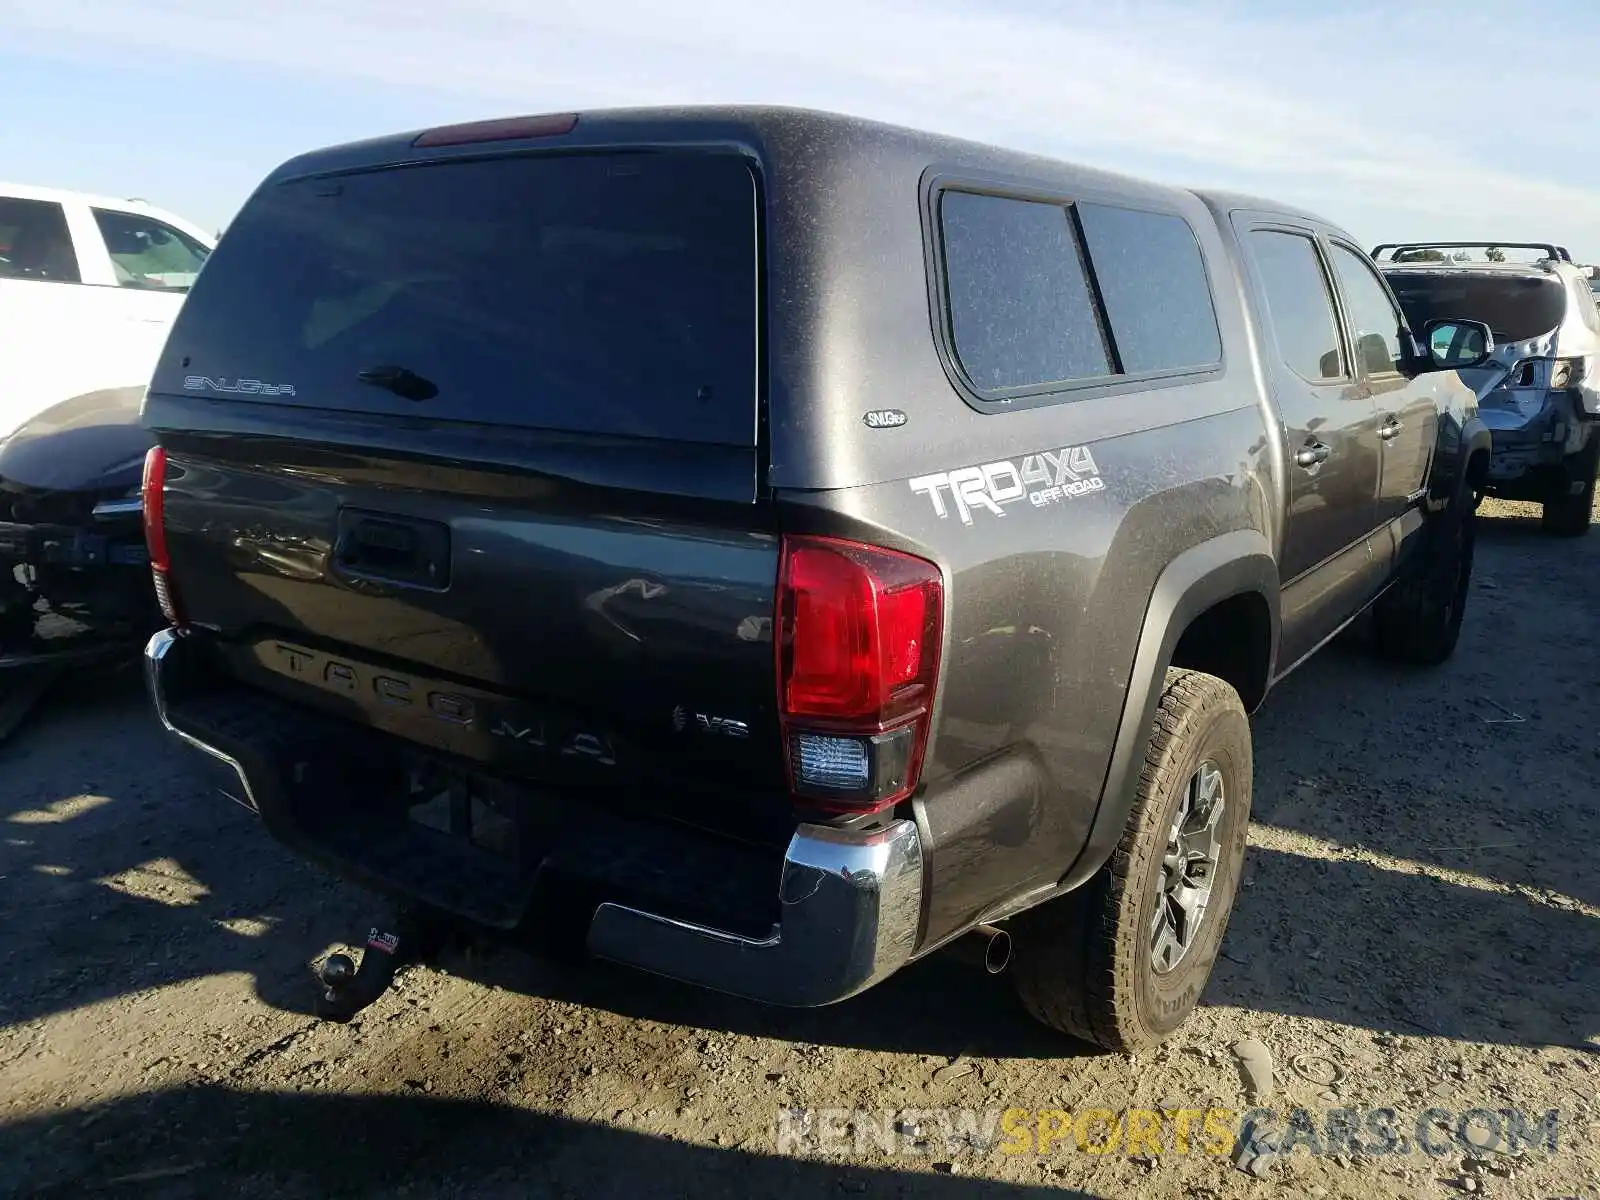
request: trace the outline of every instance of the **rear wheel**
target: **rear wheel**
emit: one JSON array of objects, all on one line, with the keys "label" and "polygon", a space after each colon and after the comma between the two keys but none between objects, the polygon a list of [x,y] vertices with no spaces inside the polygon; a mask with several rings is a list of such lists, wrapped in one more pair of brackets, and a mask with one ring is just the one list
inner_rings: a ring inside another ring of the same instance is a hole
[{"label": "rear wheel", "polygon": [[1445,525],[1434,542],[1424,550],[1416,569],[1394,584],[1374,605],[1374,625],[1377,649],[1385,658],[1422,665],[1440,665],[1451,657],[1459,640],[1470,586],[1476,542],[1477,516],[1474,507],[1463,504],[1443,516]]},{"label": "rear wheel", "polygon": [[1600,471],[1600,436],[1596,436],[1592,446],[1581,456],[1579,469],[1573,482],[1582,485],[1581,493],[1558,495],[1547,498],[1543,505],[1542,526],[1546,532],[1556,536],[1571,537],[1582,536],[1588,533],[1592,519],[1597,471]]},{"label": "rear wheel", "polygon": [[1077,890],[1013,919],[1013,978],[1024,1007],[1044,1024],[1112,1051],[1134,1054],[1153,1048],[1177,1029],[1193,1010],[1208,980],[1229,917],[1244,855],[1252,784],[1252,750],[1249,723],[1238,693],[1225,681],[1196,671],[1168,670],[1133,807],[1120,842],[1102,871]]}]

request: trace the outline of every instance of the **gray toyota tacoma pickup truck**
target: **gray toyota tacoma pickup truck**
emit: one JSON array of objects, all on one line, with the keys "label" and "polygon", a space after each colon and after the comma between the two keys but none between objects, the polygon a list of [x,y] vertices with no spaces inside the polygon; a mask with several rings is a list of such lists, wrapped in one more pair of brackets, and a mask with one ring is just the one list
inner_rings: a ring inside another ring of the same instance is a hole
[{"label": "gray toyota tacoma pickup truck", "polygon": [[590,955],[778,1005],[823,1005],[851,996],[919,957],[956,942],[1011,973],[1027,1009],[1058,1030],[1132,1053],[1179,1027],[1207,982],[1240,877],[1253,781],[1249,714],[1278,680],[1368,609],[1383,653],[1429,665],[1455,648],[1473,559],[1472,489],[1487,468],[1490,439],[1457,372],[1493,352],[1486,326],[1443,319],[1413,332],[1358,243],[1324,220],[1262,200],[1186,192],[1018,153],[834,115],[771,108],[588,112],[446,127],[307,154],[277,169],[251,197],[194,285],[147,394],[144,512],[155,583],[171,625],[147,646],[148,681],[162,722],[227,770],[227,787],[280,840],[410,914],[321,970],[329,1016],[374,998],[360,986],[443,926]]}]

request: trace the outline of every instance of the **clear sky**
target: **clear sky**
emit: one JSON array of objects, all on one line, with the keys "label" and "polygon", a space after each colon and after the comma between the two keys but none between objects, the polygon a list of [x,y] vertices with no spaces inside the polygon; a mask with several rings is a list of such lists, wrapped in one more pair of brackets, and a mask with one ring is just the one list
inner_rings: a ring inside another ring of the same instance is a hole
[{"label": "clear sky", "polygon": [[648,103],[772,101],[836,109],[1064,157],[1170,182],[1245,189],[1322,212],[1368,242],[1419,238],[1559,240],[1582,262],[1600,256],[1600,0],[1525,0],[1513,6],[1479,0],[1346,1],[1341,12],[1322,0],[916,0],[206,0],[0,0],[0,179],[143,197],[213,228],[227,221],[261,176],[291,154],[320,145],[482,116]]}]

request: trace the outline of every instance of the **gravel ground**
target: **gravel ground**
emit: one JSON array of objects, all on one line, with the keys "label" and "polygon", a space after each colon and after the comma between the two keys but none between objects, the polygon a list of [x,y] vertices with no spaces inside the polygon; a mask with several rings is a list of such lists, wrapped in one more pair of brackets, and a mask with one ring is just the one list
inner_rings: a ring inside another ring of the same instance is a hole
[{"label": "gravel ground", "polygon": [[[1000,980],[943,959],[920,964],[856,1000],[826,1011],[779,1013],[601,965],[577,969],[505,954],[406,972],[392,992],[348,1027],[310,1020],[308,961],[366,927],[373,906],[279,850],[243,811],[213,797],[149,716],[133,677],[60,690],[0,755],[0,1194],[187,1196],[727,1196],[1076,1194],[1107,1197],[1400,1196],[1600,1197],[1600,820],[1594,582],[1600,575],[1600,540],[1547,540],[1525,507],[1489,504],[1462,651],[1446,669],[1415,674],[1376,663],[1356,632],[1283,684],[1256,721],[1256,820],[1243,891],[1203,1009],[1162,1054],[1136,1062],[1093,1054],[1029,1024]],[[1557,1151],[1473,1152],[1437,1132],[1439,1154],[1295,1151],[1242,1170],[1226,1155],[1174,1152],[1089,1154],[1068,1139],[1049,1153],[1009,1153],[980,1136],[948,1139],[936,1113],[910,1118],[893,1156],[872,1141],[779,1146],[780,1109],[933,1109],[1003,1110],[1252,1107],[1232,1046],[1254,1038],[1271,1054],[1276,1131],[1298,1105],[1323,1129],[1327,1109],[1393,1109],[1403,1137],[1431,1105],[1450,1121],[1469,1109],[1559,1111]]]}]

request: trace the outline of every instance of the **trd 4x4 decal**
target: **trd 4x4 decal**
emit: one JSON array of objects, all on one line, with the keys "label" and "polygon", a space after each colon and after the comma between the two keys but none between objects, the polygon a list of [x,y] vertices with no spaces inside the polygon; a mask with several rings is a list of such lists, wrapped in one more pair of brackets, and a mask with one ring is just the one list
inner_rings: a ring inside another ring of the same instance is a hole
[{"label": "trd 4x4 decal", "polygon": [[1006,506],[1025,498],[1035,507],[1044,507],[1102,489],[1105,485],[1088,446],[1075,446],[1052,452],[1025,455],[1020,464],[1007,460],[912,478],[909,482],[912,491],[928,496],[938,517],[947,518],[951,504],[964,525],[973,524],[973,512],[981,509],[1003,518]]}]

